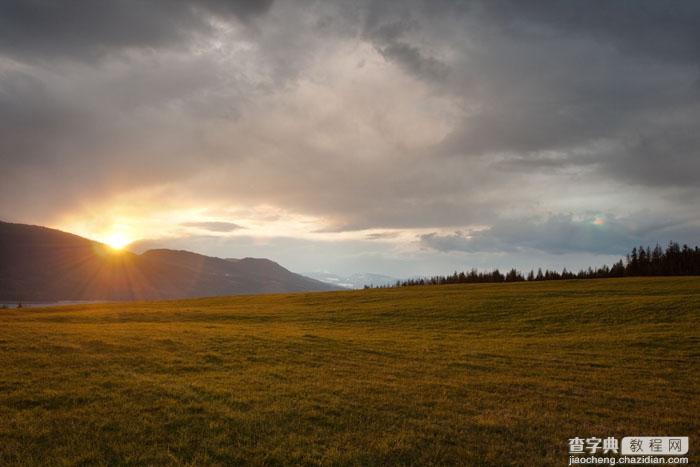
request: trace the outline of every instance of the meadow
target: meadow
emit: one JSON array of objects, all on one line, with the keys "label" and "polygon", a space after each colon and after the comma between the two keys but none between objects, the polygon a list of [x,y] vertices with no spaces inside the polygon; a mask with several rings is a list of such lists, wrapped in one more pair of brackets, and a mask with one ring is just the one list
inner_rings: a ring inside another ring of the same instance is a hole
[{"label": "meadow", "polygon": [[174,301],[79,305],[52,308],[0,310],[0,465],[289,465],[568,465],[568,438],[646,435],[690,435],[691,465],[697,452],[700,405],[700,277],[674,278],[636,278],[500,284],[433,286],[339,292],[212,298]]}]

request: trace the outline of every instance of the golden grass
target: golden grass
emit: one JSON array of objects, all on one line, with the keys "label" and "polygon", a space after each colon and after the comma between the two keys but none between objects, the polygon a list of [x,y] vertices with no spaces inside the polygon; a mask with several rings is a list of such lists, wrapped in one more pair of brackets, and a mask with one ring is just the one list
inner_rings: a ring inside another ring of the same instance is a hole
[{"label": "golden grass", "polygon": [[691,456],[698,439],[700,330],[700,278],[682,277],[471,285],[130,303],[0,311],[0,465],[295,464],[384,465],[388,464],[567,465],[569,438],[576,436],[691,435]]}]

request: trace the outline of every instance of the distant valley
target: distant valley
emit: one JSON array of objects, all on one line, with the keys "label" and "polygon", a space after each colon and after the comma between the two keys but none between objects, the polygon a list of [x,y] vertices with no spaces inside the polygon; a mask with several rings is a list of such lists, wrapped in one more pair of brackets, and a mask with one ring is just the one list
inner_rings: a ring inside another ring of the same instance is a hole
[{"label": "distant valley", "polygon": [[326,283],[340,287],[352,289],[360,289],[366,286],[379,287],[394,285],[400,279],[391,276],[369,273],[358,273],[347,276],[340,275],[324,272],[305,272],[304,275]]}]

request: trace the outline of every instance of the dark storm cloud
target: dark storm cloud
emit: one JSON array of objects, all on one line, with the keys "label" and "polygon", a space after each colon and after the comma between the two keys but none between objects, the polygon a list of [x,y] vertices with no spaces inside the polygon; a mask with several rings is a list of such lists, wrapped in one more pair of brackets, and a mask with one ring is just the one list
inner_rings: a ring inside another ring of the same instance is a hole
[{"label": "dark storm cloud", "polygon": [[652,186],[684,186],[697,187],[700,170],[700,134],[697,122],[700,114],[688,117],[688,122],[681,122],[674,125],[661,125],[657,128],[653,128],[643,134],[630,138],[625,147],[621,148],[617,156],[606,158],[605,167],[612,175],[622,180]]},{"label": "dark storm cloud", "polygon": [[47,140],[70,132],[71,122],[82,111],[78,108],[72,108],[68,103],[62,102],[61,98],[51,93],[42,81],[28,73],[21,71],[8,71],[0,75],[0,138],[2,145],[4,161],[10,158],[18,161],[30,159],[44,153],[40,145],[36,145],[38,135]]},{"label": "dark storm cloud", "polygon": [[561,214],[542,219],[506,219],[495,222],[490,228],[466,234],[459,232],[448,234],[429,233],[420,236],[420,243],[428,248],[444,252],[460,251],[469,252],[511,252],[527,250],[552,254],[581,253],[623,255],[634,245],[653,245],[658,242],[665,243],[670,238],[683,242],[693,242],[700,230],[700,223],[689,225],[645,220],[640,225],[629,219],[595,218],[574,219],[571,215]]},{"label": "dark storm cloud", "polygon": [[364,34],[375,43],[377,49],[386,59],[395,61],[410,72],[424,79],[435,81],[441,81],[445,79],[450,71],[448,66],[437,58],[428,54],[415,45],[406,42],[406,36],[410,36],[411,31],[417,29],[417,22],[409,17],[396,20],[392,14],[388,22],[382,22],[381,18],[375,17],[370,14],[366,19],[364,27]]},{"label": "dark storm cloud", "polygon": [[[433,79],[442,91],[475,102],[475,108],[441,145],[438,152],[470,158],[495,153],[510,153],[524,165],[550,167],[553,159],[541,156],[543,151],[565,152],[606,141],[618,142],[615,154],[608,151],[559,160],[567,165],[599,163],[602,176],[623,177],[629,182],[652,185],[685,184],[687,177],[678,169],[695,159],[682,137],[677,140],[667,135],[680,133],[664,119],[685,112],[682,132],[700,132],[700,84],[697,64],[700,57],[700,3],[688,1],[668,3],[652,1],[589,2],[585,1],[548,1],[526,2],[498,0],[482,1],[416,3],[397,12],[386,5],[369,10],[366,29],[386,58],[396,61],[422,79]],[[442,46],[453,46],[451,63],[444,63],[435,57]],[[666,156],[646,157],[661,145]],[[671,168],[660,168],[667,156]],[[619,170],[630,165],[630,171]]]},{"label": "dark storm cloud", "polygon": [[[638,241],[676,235],[687,239],[699,234],[696,173],[700,170],[700,3],[692,1],[591,1],[425,0],[336,2],[198,1],[46,2],[0,1],[0,169],[7,179],[0,186],[0,216],[41,223],[43,217],[78,209],[86,199],[110,200],[127,191],[162,192],[167,200],[271,206],[324,220],[310,231],[337,232],[367,229],[432,229],[441,232],[478,226],[491,227],[468,238],[464,234],[423,236],[423,245],[437,251],[527,251],[619,253]],[[608,224],[592,225],[586,213],[600,213]],[[634,216],[642,211],[646,219],[643,229]],[[363,238],[378,239],[390,240],[380,232]]]},{"label": "dark storm cloud", "polygon": [[83,0],[71,1],[49,0],[4,0],[0,5],[0,51],[20,59],[29,58],[34,54],[46,57],[65,56],[81,60],[94,58],[116,49],[135,47],[161,47],[188,40],[195,33],[205,34],[211,31],[210,16],[218,16],[225,20],[232,17],[246,19],[265,12],[271,6],[272,0],[201,0],[197,1],[175,0],[127,0],[112,2]]},{"label": "dark storm cloud", "polygon": [[[580,34],[586,37],[592,37],[602,43],[612,44],[624,53],[642,55],[662,60],[678,61],[686,63],[698,60],[700,56],[700,32],[697,19],[700,15],[700,3],[693,1],[661,2],[653,0],[624,0],[609,2],[592,2],[585,0],[562,1],[554,0],[540,0],[532,2],[523,2],[515,0],[478,1],[478,9],[501,28],[523,36],[532,35],[544,35],[553,38]],[[533,30],[532,25],[540,26]]]},{"label": "dark storm cloud", "polygon": [[399,42],[393,42],[379,48],[379,50],[383,56],[391,60],[396,60],[416,75],[431,80],[444,80],[449,72],[449,68],[438,60],[433,57],[425,57],[418,48]]}]

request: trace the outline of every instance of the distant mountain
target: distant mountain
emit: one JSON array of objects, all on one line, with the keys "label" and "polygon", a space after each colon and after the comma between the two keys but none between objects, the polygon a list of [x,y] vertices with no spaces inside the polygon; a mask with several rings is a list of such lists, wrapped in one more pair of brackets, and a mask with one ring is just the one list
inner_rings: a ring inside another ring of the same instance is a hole
[{"label": "distant mountain", "polygon": [[147,251],[139,255],[126,251],[115,251],[103,244],[75,235],[44,227],[0,222],[0,300],[9,301],[108,300],[165,299],[223,295],[335,290],[340,288],[289,271],[273,261],[255,258],[229,259],[210,257],[190,252],[161,249]]},{"label": "distant mountain", "polygon": [[347,276],[343,276],[324,272],[306,272],[305,275],[314,279],[337,286],[354,289],[359,289],[365,286],[373,286],[377,287],[397,284],[396,283],[398,279],[394,277],[384,275],[369,273],[358,273]]}]

